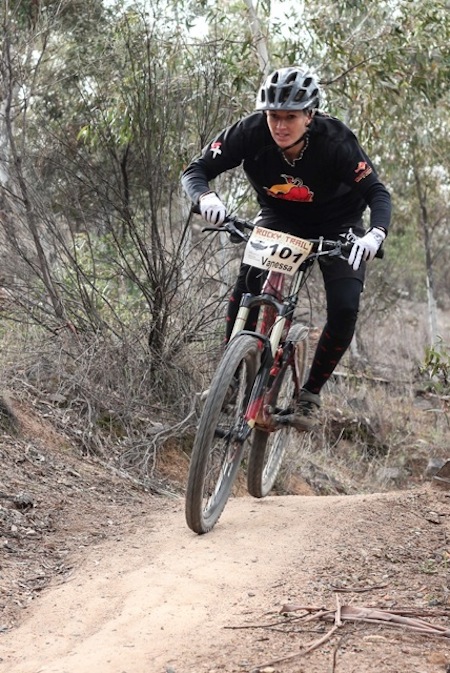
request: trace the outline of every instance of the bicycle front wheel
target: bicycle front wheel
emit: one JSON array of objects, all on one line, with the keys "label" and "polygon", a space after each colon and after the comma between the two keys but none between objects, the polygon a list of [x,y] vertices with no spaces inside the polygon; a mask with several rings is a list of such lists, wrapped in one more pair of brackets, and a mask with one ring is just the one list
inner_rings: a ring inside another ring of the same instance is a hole
[{"label": "bicycle front wheel", "polygon": [[258,352],[257,340],[249,335],[232,339],[226,350],[213,379],[202,413],[192,452],[187,485],[185,510],[186,522],[190,529],[199,534],[207,533],[217,522],[231,493],[243,455],[247,433],[244,415],[257,370]]},{"label": "bicycle front wheel", "polygon": [[[291,433],[291,428],[286,426],[272,432],[268,432],[262,429],[255,429],[249,456],[247,474],[247,485],[248,491],[253,497],[260,498],[265,497],[272,489],[278,475]],[[292,405],[294,394],[304,381],[308,356],[308,328],[302,325],[294,325],[290,330],[287,341],[287,347],[293,348],[292,356],[281,370],[273,384],[279,386],[279,393],[270,400],[273,407],[286,408]]]}]

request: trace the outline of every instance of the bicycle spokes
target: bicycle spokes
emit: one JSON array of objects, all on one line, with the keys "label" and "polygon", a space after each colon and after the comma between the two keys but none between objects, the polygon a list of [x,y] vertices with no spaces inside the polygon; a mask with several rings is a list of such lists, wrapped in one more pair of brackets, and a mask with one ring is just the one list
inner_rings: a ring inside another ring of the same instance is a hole
[{"label": "bicycle spokes", "polygon": [[245,441],[251,431],[243,418],[255,377],[259,353],[256,339],[250,336],[244,335],[231,341],[223,357],[212,383],[201,417],[192,453],[186,496],[186,519],[189,526],[194,532],[205,533],[213,527],[219,518],[233,487],[244,451]]}]

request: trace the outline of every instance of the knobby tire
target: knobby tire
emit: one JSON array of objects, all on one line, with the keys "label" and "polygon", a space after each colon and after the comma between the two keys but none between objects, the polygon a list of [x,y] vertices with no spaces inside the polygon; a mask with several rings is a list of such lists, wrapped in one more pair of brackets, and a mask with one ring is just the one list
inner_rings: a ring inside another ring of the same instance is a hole
[{"label": "knobby tire", "polygon": [[244,422],[243,418],[256,373],[259,353],[257,339],[251,336],[243,335],[233,339],[228,346],[211,383],[211,387],[202,412],[192,452],[186,492],[185,516],[188,527],[196,533],[203,534],[211,530],[220,517],[232,490],[243,455],[246,443],[238,435],[242,430]]}]

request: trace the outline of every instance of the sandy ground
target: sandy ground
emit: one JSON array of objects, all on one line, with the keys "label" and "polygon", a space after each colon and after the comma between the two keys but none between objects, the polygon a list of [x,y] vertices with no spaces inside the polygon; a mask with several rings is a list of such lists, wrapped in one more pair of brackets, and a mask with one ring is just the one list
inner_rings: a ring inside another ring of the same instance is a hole
[{"label": "sandy ground", "polygon": [[[279,613],[284,604],[336,610],[343,605],[374,606],[386,610],[406,608],[431,623],[449,627],[450,606],[448,568],[450,561],[450,496],[427,485],[415,491],[363,496],[275,496],[259,501],[246,497],[230,500],[217,527],[205,536],[194,535],[185,525],[182,499],[152,499],[143,503],[141,515],[130,518],[123,504],[116,512],[117,521],[123,520],[103,542],[78,551],[72,573],[65,583],[48,588],[33,602],[17,625],[0,636],[0,673],[228,673],[260,670],[266,673],[407,673],[450,672],[450,638],[415,633],[408,627],[395,628],[385,623],[371,624],[345,621],[330,638],[326,638],[333,624],[316,619],[304,623],[305,612],[298,609],[289,615]],[[323,638],[324,642],[308,653],[305,648]]]}]

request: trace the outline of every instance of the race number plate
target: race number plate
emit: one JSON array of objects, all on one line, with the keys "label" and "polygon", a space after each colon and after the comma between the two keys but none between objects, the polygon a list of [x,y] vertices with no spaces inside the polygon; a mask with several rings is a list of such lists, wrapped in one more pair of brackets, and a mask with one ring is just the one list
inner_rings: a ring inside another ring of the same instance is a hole
[{"label": "race number plate", "polygon": [[253,230],[251,235],[247,243],[243,259],[243,262],[255,267],[268,270],[274,270],[287,275],[293,275],[297,270],[301,264],[308,256],[311,251],[313,244],[306,240],[281,232],[267,229],[262,227],[256,226]]}]

